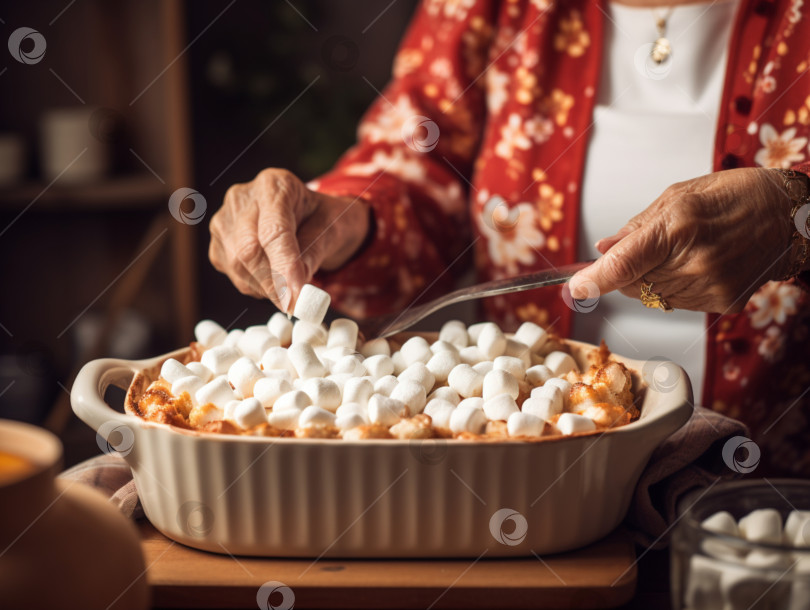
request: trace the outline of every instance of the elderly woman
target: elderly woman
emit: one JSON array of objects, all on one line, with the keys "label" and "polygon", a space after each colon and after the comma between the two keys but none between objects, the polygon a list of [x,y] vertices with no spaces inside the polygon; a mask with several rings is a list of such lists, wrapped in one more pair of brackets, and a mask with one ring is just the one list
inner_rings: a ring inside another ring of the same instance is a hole
[{"label": "elderly woman", "polygon": [[395,61],[393,79],[370,109],[358,129],[359,141],[328,174],[306,185],[284,169],[267,169],[249,183],[232,186],[212,223],[211,261],[244,293],[271,299],[284,310],[313,276],[346,314],[363,317],[401,308],[444,291],[472,258],[481,281],[598,257],[597,262],[571,279],[569,292],[550,289],[508,295],[483,302],[487,316],[508,328],[530,319],[562,335],[597,342],[604,337],[613,350],[637,358],[666,357],[687,368],[697,402],[747,422],[762,453],[761,471],[810,475],[810,297],[806,284],[810,235],[807,230],[810,115],[810,36],[806,36],[810,7],[799,0],[724,0],[707,3],[685,0],[559,1],[545,0],[426,0],[415,16]]}]

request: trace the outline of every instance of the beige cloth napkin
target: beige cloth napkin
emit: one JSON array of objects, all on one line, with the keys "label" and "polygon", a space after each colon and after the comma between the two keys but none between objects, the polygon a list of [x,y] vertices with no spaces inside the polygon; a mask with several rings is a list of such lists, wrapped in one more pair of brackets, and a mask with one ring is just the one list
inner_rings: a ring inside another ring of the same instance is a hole
[{"label": "beige cloth napkin", "polygon": [[[676,506],[680,498],[693,489],[710,485],[720,477],[732,478],[737,475],[722,462],[722,446],[729,437],[747,434],[747,429],[742,423],[707,409],[696,407],[693,415],[685,425],[666,440],[653,454],[637,485],[625,523],[639,543],[645,546],[661,547],[667,544],[671,527],[677,518]],[[116,454],[105,454],[85,461],[60,474],[61,478],[82,482],[98,489],[126,516],[135,519],[143,517],[143,512],[129,467],[124,460]]]}]

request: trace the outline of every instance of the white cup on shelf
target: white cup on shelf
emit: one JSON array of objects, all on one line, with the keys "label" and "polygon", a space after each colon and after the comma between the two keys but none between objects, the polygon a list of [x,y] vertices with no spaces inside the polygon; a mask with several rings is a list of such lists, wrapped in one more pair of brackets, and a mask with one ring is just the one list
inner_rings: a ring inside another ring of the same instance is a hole
[{"label": "white cup on shelf", "polygon": [[40,125],[41,137],[41,167],[44,179],[49,183],[58,177],[59,183],[83,183],[101,180],[106,174],[110,164],[110,154],[108,144],[93,134],[92,125],[93,114],[99,109],[93,105],[50,109],[43,114]]}]

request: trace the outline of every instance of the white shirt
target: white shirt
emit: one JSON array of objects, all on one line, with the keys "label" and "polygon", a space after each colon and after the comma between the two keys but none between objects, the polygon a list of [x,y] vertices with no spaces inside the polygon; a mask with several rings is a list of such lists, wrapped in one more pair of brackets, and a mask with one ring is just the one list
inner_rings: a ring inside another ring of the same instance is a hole
[{"label": "white shirt", "polygon": [[[633,216],[644,210],[672,183],[711,173],[715,134],[727,57],[727,48],[737,0],[723,1],[659,9],[637,8],[609,3],[601,77],[585,168],[581,206],[579,260],[600,256],[593,244],[601,238],[613,235]],[[683,366],[691,380],[696,401],[700,401],[705,367],[705,314],[678,310],[670,314],[644,307],[640,302],[615,292],[602,296],[593,312],[575,314],[573,337],[596,344],[603,338],[613,352],[636,359],[664,358]],[[672,57],[659,68],[648,56],[657,37],[656,18],[669,14],[665,35],[671,41]],[[652,287],[666,297],[666,281]]]}]

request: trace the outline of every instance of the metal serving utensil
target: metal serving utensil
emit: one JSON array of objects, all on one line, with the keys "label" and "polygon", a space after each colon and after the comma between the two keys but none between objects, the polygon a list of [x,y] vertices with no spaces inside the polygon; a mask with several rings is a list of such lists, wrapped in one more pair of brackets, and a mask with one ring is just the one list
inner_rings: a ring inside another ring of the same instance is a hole
[{"label": "metal serving utensil", "polygon": [[474,285],[456,290],[422,305],[408,308],[401,312],[366,319],[357,323],[367,339],[387,337],[404,330],[431,314],[445,307],[460,302],[528,290],[565,283],[578,271],[590,265],[592,261],[581,262],[514,277],[499,279]]}]

